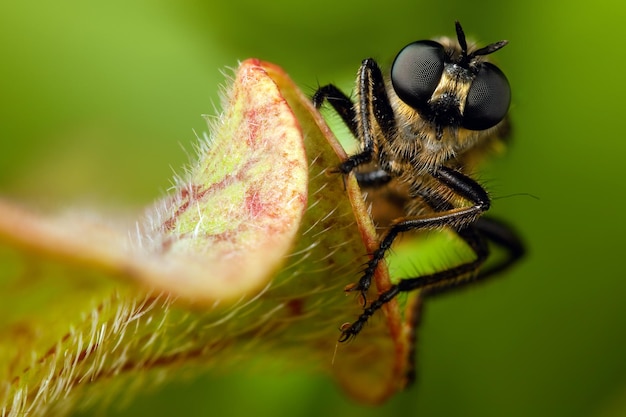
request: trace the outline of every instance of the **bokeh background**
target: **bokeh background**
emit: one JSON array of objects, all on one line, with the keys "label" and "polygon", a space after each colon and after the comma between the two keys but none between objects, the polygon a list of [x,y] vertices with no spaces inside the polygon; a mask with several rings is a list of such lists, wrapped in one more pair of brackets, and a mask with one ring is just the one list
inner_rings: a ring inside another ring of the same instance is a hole
[{"label": "bokeh background", "polygon": [[469,35],[483,43],[507,38],[511,44],[494,56],[513,86],[514,141],[507,155],[489,164],[482,176],[495,198],[493,212],[512,221],[524,235],[531,251],[526,261],[505,277],[478,288],[431,301],[420,332],[418,384],[377,409],[354,404],[326,377],[270,365],[201,375],[137,396],[119,416],[220,415],[461,416],[626,416],[626,302],[625,243],[624,128],[626,7],[622,1],[431,1],[232,1],[111,1],[1,2],[0,7],[0,194],[45,209],[77,205],[97,207],[99,211],[134,211],[163,194],[171,184],[172,172],[187,163],[197,135],[207,130],[201,114],[216,114],[227,68],[250,56],[281,64],[308,93],[319,84],[333,82],[350,91],[360,59],[371,56],[385,66],[407,42],[439,35],[454,35],[453,21],[459,19]]}]

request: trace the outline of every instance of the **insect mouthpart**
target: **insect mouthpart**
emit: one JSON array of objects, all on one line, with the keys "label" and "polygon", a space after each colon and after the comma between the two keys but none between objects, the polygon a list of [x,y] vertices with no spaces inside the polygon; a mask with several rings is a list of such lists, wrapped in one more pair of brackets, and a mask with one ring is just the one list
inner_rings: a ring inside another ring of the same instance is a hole
[{"label": "insect mouthpart", "polygon": [[435,125],[437,132],[437,139],[441,139],[439,132],[444,127],[456,128],[462,123],[462,117],[460,109],[461,103],[459,97],[453,93],[445,93],[430,102],[430,114],[427,115],[428,120]]}]

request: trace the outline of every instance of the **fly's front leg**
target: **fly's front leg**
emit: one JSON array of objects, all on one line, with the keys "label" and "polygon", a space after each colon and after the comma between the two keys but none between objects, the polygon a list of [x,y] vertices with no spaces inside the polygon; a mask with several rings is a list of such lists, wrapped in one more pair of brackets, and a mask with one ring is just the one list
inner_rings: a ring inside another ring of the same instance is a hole
[{"label": "fly's front leg", "polygon": [[322,106],[324,101],[328,101],[328,102],[342,119],[344,123],[355,137],[358,137],[356,118],[354,108],[354,104],[351,99],[335,86],[331,84],[319,88],[315,93],[312,98],[313,105],[318,109]]},{"label": "fly's front leg", "polygon": [[[381,70],[373,59],[369,58],[363,61],[359,70],[357,78],[357,102],[353,103],[347,95],[331,84],[319,88],[312,97],[313,105],[319,109],[326,100],[340,116],[353,135],[358,139],[361,145],[361,152],[351,156],[338,166],[338,171],[344,174],[349,174],[356,167],[373,161],[377,146],[377,135],[381,135],[386,141],[391,142],[395,134],[395,119],[393,110],[390,104]],[[381,170],[380,175],[368,176],[363,177],[363,182],[373,182],[380,183],[381,177],[383,182],[387,182],[390,178],[386,172]]]},{"label": "fly's front leg", "polygon": [[361,144],[361,152],[351,156],[338,167],[339,171],[345,174],[349,173],[358,166],[371,162],[378,147],[377,140],[381,140],[376,136],[380,135],[384,140],[391,141],[394,135],[395,121],[393,110],[390,104],[381,70],[372,58],[363,61],[358,73],[357,82],[358,97],[355,106],[356,122],[356,136]]},{"label": "fly's front leg", "polygon": [[355,175],[358,183],[361,187],[372,188],[376,188],[381,187],[389,183],[392,179],[391,175],[382,169],[375,169],[375,170],[363,172],[356,172]]}]

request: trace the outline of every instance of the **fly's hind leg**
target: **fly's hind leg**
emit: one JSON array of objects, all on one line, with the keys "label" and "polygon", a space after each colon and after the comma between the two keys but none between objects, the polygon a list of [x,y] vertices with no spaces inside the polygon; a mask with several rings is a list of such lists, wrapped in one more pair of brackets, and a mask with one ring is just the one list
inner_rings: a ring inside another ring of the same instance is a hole
[{"label": "fly's hind leg", "polygon": [[[356,321],[343,329],[339,341],[346,341],[356,336],[374,313],[400,293],[413,291],[419,289],[423,290],[422,296],[427,297],[443,294],[454,289],[487,279],[509,268],[523,257],[525,253],[524,245],[513,229],[501,222],[490,218],[482,218],[455,231],[470,247],[475,255],[475,259],[457,266],[431,274],[401,280],[384,292],[366,308]],[[489,256],[490,252],[488,242],[491,242],[507,251],[507,256],[502,260],[483,270],[480,269]]]},{"label": "fly's hind leg", "polygon": [[484,216],[470,226],[456,231],[457,235],[463,239],[474,252],[476,256],[475,264],[479,264],[489,256],[489,247],[485,244],[489,242],[505,250],[506,254],[503,259],[486,268],[482,267],[477,273],[470,274],[464,279],[444,281],[440,281],[437,285],[422,288],[422,292],[413,305],[411,313],[407,315],[409,332],[408,336],[410,341],[409,345],[408,360],[405,376],[407,386],[412,384],[416,377],[415,353],[418,339],[417,329],[422,318],[423,305],[424,299],[446,293],[461,286],[485,280],[507,270],[521,259],[525,253],[525,246],[515,231],[508,225],[498,220]]},{"label": "fly's hind leg", "polygon": [[506,252],[503,258],[490,265],[485,268],[481,268],[478,273],[464,280],[454,281],[444,285],[434,286],[426,289],[423,295],[429,297],[446,293],[453,289],[487,279],[506,271],[523,258],[526,252],[525,246],[515,230],[503,222],[490,217],[482,217],[470,226],[456,232],[478,255],[477,248],[481,248],[486,244],[483,242],[489,242],[502,249]]}]

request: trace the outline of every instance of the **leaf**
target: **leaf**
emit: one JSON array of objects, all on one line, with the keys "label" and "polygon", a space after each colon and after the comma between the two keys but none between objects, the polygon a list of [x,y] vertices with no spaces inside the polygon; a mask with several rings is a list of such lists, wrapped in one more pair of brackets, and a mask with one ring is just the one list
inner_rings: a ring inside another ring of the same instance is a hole
[{"label": "leaf", "polygon": [[[362,402],[379,403],[406,385],[413,319],[408,312],[404,321],[395,300],[384,307],[386,319],[373,320],[355,342],[337,345],[338,326],[357,317],[362,309],[357,299],[344,296],[343,289],[357,279],[361,266],[378,242],[355,179],[328,173],[346,156],[317,111],[280,68],[255,59],[240,64],[222,116],[212,123],[212,137],[199,145],[199,160],[178,180],[173,194],[152,206],[134,229],[86,213],[43,216],[0,200],[0,255],[3,267],[0,278],[0,368],[3,384],[0,391],[1,416],[66,414],[76,407],[102,403],[164,380],[226,366],[263,355],[279,356],[297,365],[332,373],[348,393]],[[385,265],[375,275],[378,292],[390,286]],[[409,312],[418,300],[414,296],[406,305]]]}]

